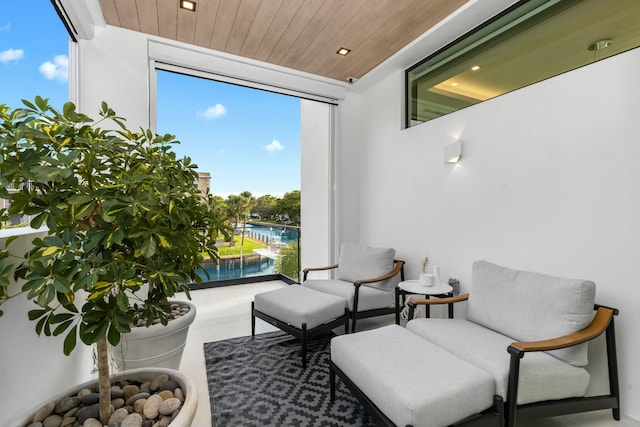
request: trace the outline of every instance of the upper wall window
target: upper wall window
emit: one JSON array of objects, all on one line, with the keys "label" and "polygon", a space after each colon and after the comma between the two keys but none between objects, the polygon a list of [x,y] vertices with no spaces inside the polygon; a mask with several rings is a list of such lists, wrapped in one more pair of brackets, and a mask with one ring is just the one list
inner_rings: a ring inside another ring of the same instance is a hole
[{"label": "upper wall window", "polygon": [[410,127],[594,62],[640,46],[640,0],[527,0],[521,1],[497,16],[486,22],[406,71],[406,126]]}]

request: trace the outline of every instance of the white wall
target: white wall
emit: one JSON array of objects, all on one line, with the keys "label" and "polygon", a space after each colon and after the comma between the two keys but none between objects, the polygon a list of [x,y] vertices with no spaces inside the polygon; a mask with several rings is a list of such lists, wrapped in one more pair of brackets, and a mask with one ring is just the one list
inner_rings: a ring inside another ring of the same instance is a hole
[{"label": "white wall", "polygon": [[[0,426],[14,426],[17,417],[32,410],[36,405],[73,386],[91,379],[92,356],[91,348],[84,346],[78,339],[78,348],[68,357],[64,356],[63,351],[64,335],[56,337],[37,336],[35,332],[36,322],[29,321],[27,312],[38,307],[22,295],[3,304],[1,308],[5,314],[0,320],[0,366],[0,384],[2,384],[2,411],[0,411]],[[36,235],[32,234],[18,238],[9,246],[11,253],[20,257],[28,250],[30,243]],[[19,291],[19,285],[13,284],[10,289],[12,295]],[[0,237],[0,245],[4,247],[6,239]]]},{"label": "white wall", "polygon": [[[636,262],[640,251],[640,121],[640,81],[637,77],[640,48],[559,76],[407,130],[402,130],[403,74],[400,68],[361,93],[358,113],[352,111],[340,118],[345,129],[357,115],[356,130],[342,129],[341,134],[361,134],[358,140],[342,141],[339,154],[342,165],[359,164],[358,188],[353,191],[360,198],[342,199],[341,212],[360,211],[357,221],[345,214],[343,228],[359,227],[360,241],[367,245],[396,247],[399,258],[407,260],[407,277],[417,276],[420,257],[427,255],[440,267],[444,277],[459,277],[464,290],[469,288],[472,261],[483,259],[514,268],[568,277],[592,279],[597,283],[597,302],[619,308],[622,314],[616,319],[622,393],[622,412],[634,418],[640,418],[640,370],[636,361],[640,346],[636,328],[640,321],[640,289]],[[443,147],[458,137],[463,140],[463,158],[458,165],[443,164]],[[596,368],[593,383],[601,383],[604,373]],[[603,349],[599,341],[592,358],[600,359]],[[591,390],[602,391],[597,384]]]},{"label": "white wall", "polygon": [[91,40],[78,40],[78,110],[95,118],[102,102],[106,101],[118,115],[127,119],[128,126],[132,129],[149,128],[149,61],[147,53],[147,38],[130,31],[118,30],[111,27],[96,28],[95,38]]},{"label": "white wall", "polygon": [[360,153],[361,148],[358,143],[360,139],[360,96],[349,92],[338,108],[337,126],[338,126],[335,161],[336,173],[336,188],[337,218],[336,225],[338,236],[338,243],[345,242],[356,243],[360,241],[360,229],[359,225],[360,215],[359,197]]},{"label": "white wall", "polygon": [[[333,237],[333,200],[332,187],[333,183],[332,152],[332,135],[333,107],[327,104],[306,100],[301,100],[301,213],[301,268],[327,266],[332,264],[331,252]],[[315,278],[321,277],[320,273],[314,273]],[[304,172],[312,170],[316,173],[310,173]]]}]

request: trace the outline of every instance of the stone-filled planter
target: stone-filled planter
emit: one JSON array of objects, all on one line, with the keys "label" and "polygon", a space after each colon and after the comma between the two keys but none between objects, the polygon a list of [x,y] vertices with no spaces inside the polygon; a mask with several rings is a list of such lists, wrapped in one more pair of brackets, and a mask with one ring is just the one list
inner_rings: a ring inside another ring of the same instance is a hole
[{"label": "stone-filled planter", "polygon": [[122,335],[120,343],[111,350],[113,358],[119,371],[148,367],[160,367],[178,370],[188,334],[189,327],[195,319],[196,313],[196,306],[186,301],[170,301],[170,303],[189,307],[188,311],[179,317],[168,321],[168,325],[157,324],[147,327],[133,327],[130,333]]},{"label": "stone-filled planter", "polygon": [[[197,392],[193,381],[178,371],[164,368],[146,368],[138,369],[112,375],[111,380],[112,385],[122,381],[148,383],[158,378],[163,374],[167,375],[170,381],[176,381],[180,394],[174,386],[173,396],[169,397],[160,394],[164,384],[154,387],[156,390],[145,393],[146,388],[139,391],[145,395],[135,396],[125,396],[133,403],[129,404],[114,405],[115,401],[112,396],[112,405],[121,407],[112,412],[112,417],[124,418],[115,412],[122,411],[129,406],[132,411],[128,413],[139,420],[127,420],[127,425],[151,426],[158,425],[169,427],[190,427],[196,412],[198,403]],[[91,404],[80,403],[75,411],[73,405],[77,403],[79,393],[83,396],[82,390],[98,390],[97,378],[74,387],[55,396],[50,400],[39,405],[33,410],[18,419],[17,427],[22,427],[50,425],[75,426],[102,425],[97,421],[90,420],[80,424],[79,418],[82,411],[87,411]],[[152,400],[165,399],[161,402],[177,399],[181,401],[181,405],[163,420],[160,413],[156,420],[148,419],[143,413],[150,413],[145,404],[151,401],[150,396],[160,396]],[[134,400],[138,401],[139,407],[135,410],[136,405]],[[167,424],[169,417],[173,419]]]}]

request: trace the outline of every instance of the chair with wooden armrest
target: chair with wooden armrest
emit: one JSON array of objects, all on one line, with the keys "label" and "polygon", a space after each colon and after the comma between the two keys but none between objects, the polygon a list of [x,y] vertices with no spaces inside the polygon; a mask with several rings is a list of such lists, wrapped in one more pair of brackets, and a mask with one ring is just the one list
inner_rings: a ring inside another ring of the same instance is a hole
[{"label": "chair with wooden armrest", "polygon": [[[358,319],[395,313],[395,299],[394,290],[398,283],[404,279],[404,261],[395,260],[395,250],[390,248],[375,248],[345,243],[341,247],[339,263],[326,267],[304,268],[303,273],[303,281],[301,285],[313,290],[339,296],[346,300],[351,320],[351,331],[355,333]],[[309,272],[333,271],[334,277],[330,279],[309,279]]]},{"label": "chair with wooden armrest", "polygon": [[[505,426],[510,427],[516,426],[516,417],[532,418],[545,417],[611,408],[614,419],[620,420],[620,404],[614,318],[619,310],[594,304],[595,284],[589,281],[559,278],[535,273],[512,270],[482,261],[474,263],[472,286],[469,293],[448,298],[432,299],[413,299],[408,302],[409,312],[408,330],[494,375],[497,395],[504,401]],[[597,396],[585,396],[591,377],[587,370],[587,343],[605,333],[610,393]],[[467,302],[467,319],[412,319],[417,305],[449,304]]]}]

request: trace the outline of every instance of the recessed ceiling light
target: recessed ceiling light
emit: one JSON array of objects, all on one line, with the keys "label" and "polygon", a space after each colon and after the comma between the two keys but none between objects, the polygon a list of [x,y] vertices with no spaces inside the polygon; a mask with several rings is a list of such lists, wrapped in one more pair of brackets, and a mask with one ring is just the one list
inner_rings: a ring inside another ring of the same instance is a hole
[{"label": "recessed ceiling light", "polygon": [[476,71],[480,69],[480,66],[476,66],[478,65],[474,66],[470,69],[473,71]]},{"label": "recessed ceiling light", "polygon": [[345,56],[350,53],[351,50],[346,48],[342,47],[336,53],[342,56]]},{"label": "recessed ceiling light", "polygon": [[451,86],[458,86],[458,83],[456,82],[452,83],[451,82]]},{"label": "recessed ceiling light", "polygon": [[180,0],[180,8],[185,9],[191,11],[195,11],[196,7],[196,3],[192,1],[186,0]]}]

